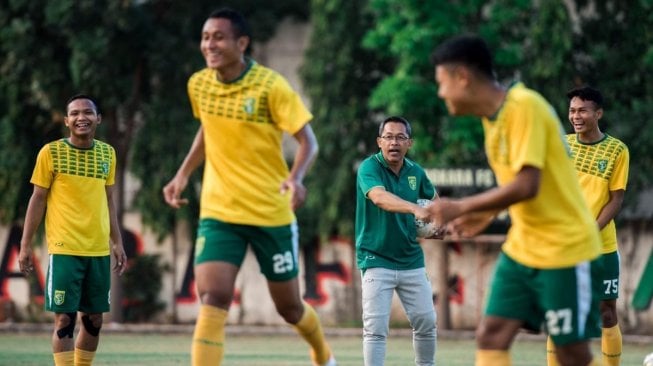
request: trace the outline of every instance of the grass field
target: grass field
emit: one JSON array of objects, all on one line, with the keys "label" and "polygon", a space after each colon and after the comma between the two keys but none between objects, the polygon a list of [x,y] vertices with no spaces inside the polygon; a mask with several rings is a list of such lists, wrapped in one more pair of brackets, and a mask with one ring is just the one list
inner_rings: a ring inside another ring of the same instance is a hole
[{"label": "grass field", "polygon": [[[149,365],[164,366],[189,364],[190,334],[139,334],[107,333],[102,336],[100,347],[94,365]],[[248,335],[229,335],[226,344],[226,355],[224,365],[257,366],[282,366],[309,365],[307,346],[297,336],[283,334],[258,336]],[[50,335],[45,333],[0,333],[0,365],[53,365],[50,350]],[[437,366],[473,365],[474,349],[474,340],[439,339],[436,355]],[[361,339],[357,336],[330,336],[329,340],[333,348],[340,366],[362,366],[362,350]],[[519,339],[513,346],[513,366],[545,365],[544,341],[538,340],[529,340]],[[412,345],[408,336],[394,336],[389,339],[386,361],[387,366],[404,366],[413,364]],[[653,344],[631,344],[625,341],[622,362],[622,366],[640,366],[646,353],[653,352]],[[595,356],[598,350],[598,344],[594,344]]]}]

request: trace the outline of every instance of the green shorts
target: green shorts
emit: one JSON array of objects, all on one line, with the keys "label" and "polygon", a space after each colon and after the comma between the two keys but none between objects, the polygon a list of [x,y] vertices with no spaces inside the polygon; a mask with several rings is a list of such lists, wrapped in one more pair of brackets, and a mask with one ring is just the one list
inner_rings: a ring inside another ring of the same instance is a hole
[{"label": "green shorts", "polygon": [[598,281],[602,286],[599,299],[602,300],[608,300],[617,299],[619,294],[620,257],[618,251],[606,253],[597,259],[602,263],[602,270],[600,276],[598,277]]},{"label": "green shorts", "polygon": [[240,267],[250,244],[259,264],[261,271],[269,281],[287,281],[298,276],[298,233],[296,221],[289,225],[270,227],[264,227],[227,223],[213,219],[201,219],[195,249],[195,265],[210,261],[221,261],[228,262]]},{"label": "green shorts", "polygon": [[601,335],[598,299],[599,285],[593,279],[601,270],[599,261],[583,262],[573,267],[557,269],[539,269],[521,265],[502,252],[497,262],[485,312],[486,315],[519,320],[523,321],[524,328],[535,331],[543,329],[549,334],[556,345],[563,345],[587,340]]},{"label": "green shorts", "polygon": [[111,279],[110,264],[110,256],[93,257],[51,254],[49,259],[49,263],[46,281],[45,310],[57,313],[69,313],[79,311],[86,313],[99,313],[108,312],[110,308],[110,283]]}]

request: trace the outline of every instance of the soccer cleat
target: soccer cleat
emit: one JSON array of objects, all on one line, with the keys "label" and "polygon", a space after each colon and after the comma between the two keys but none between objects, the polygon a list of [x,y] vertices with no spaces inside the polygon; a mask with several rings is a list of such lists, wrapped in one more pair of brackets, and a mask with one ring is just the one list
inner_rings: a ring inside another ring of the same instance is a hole
[{"label": "soccer cleat", "polygon": [[337,366],[337,363],[332,353],[328,361],[325,363],[321,365],[314,364],[317,366]]}]

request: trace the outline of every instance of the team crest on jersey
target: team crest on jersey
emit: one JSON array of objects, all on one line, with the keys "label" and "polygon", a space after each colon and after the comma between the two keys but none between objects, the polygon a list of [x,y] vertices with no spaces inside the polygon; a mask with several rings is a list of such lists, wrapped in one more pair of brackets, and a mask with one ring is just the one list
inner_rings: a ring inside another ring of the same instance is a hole
[{"label": "team crest on jersey", "polygon": [[602,173],[605,172],[606,169],[608,164],[608,161],[604,159],[602,159],[597,162],[597,166],[598,170]]},{"label": "team crest on jersey", "polygon": [[99,164],[101,164],[101,168],[103,173],[106,174],[110,173],[109,172],[109,163],[107,161],[103,161]]},{"label": "team crest on jersey", "polygon": [[244,100],[243,109],[247,114],[251,115],[254,114],[256,101],[255,98],[245,98]]},{"label": "team crest on jersey", "polygon": [[408,180],[409,186],[412,190],[416,190],[417,186],[417,181],[415,176],[408,176]]},{"label": "team crest on jersey", "polygon": [[55,290],[53,298],[55,304],[57,305],[61,305],[64,303],[65,299],[65,291],[59,290]]}]

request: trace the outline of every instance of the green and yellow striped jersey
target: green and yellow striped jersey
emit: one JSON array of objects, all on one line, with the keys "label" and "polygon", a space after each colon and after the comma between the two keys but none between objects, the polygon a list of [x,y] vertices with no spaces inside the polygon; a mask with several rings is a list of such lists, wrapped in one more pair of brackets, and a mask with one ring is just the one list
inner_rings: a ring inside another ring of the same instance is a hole
[{"label": "green and yellow striped jersey", "polygon": [[[588,144],[579,141],[576,134],[568,134],[567,141],[571,149],[579,181],[586,201],[593,215],[596,219],[610,198],[610,191],[625,190],[627,185],[629,166],[629,152],[627,146],[621,141],[607,134],[599,141]],[[615,223],[612,219],[601,231],[603,247],[601,252],[610,253],[617,250],[617,240]]]},{"label": "green and yellow striped jersey", "polygon": [[48,189],[45,224],[48,253],[84,256],[102,256],[109,255],[110,224],[106,186],[114,185],[116,161],[115,150],[108,144],[94,139],[92,148],[84,149],[73,146],[64,138],[45,145],[39,152],[31,180],[32,184]]},{"label": "green and yellow striped jersey", "polygon": [[247,70],[238,79],[228,83],[218,81],[215,70],[207,68],[194,73],[188,81],[188,92],[194,116],[200,120],[204,132],[205,152],[205,164],[202,188],[200,217],[217,219],[225,222],[259,226],[278,226],[290,224],[295,218],[290,206],[290,193],[281,194],[280,190],[281,184],[289,175],[288,166],[282,154],[282,136],[284,131],[293,135],[306,125],[313,118],[299,96],[279,73],[250,60]]}]

